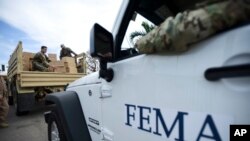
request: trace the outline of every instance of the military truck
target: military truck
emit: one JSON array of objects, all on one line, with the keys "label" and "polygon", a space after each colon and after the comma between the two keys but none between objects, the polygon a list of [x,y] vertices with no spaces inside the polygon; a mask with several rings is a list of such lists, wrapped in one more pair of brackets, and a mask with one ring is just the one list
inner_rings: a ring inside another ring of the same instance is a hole
[{"label": "military truck", "polygon": [[[55,93],[46,97],[46,104],[54,104],[53,110],[45,113],[45,120],[48,125],[48,140],[75,141],[167,141],[194,141],[207,140],[226,141],[230,140],[230,128],[234,132],[237,125],[250,125],[250,119],[250,94],[250,57],[249,38],[250,34],[249,15],[249,2],[242,0],[233,1],[175,0],[124,0],[122,4],[112,31],[111,33],[98,24],[94,25],[91,31],[90,53],[100,59],[100,71],[86,76],[71,83],[67,88],[65,92]],[[126,44],[132,31],[143,31],[132,26],[137,22],[139,26],[143,20],[157,27],[137,40],[134,45]],[[245,137],[235,135],[237,141]],[[250,127],[244,126],[246,130]]]},{"label": "military truck", "polygon": [[[36,103],[44,99],[45,95],[53,92],[57,92],[64,91],[65,87],[71,82],[77,79],[86,75],[85,70],[80,73],[77,72],[77,69],[75,64],[73,66],[68,63],[75,63],[75,59],[73,58],[66,58],[66,61],[57,61],[55,56],[51,57],[52,63],[55,68],[54,72],[48,72],[32,71],[32,58],[34,55],[34,53],[28,52],[23,52],[22,42],[20,41],[11,56],[9,60],[9,66],[7,74],[9,87],[8,86],[9,96],[9,103],[15,105],[16,115],[22,115],[29,112]],[[65,66],[65,62],[68,66],[68,71],[67,73]],[[80,65],[83,67],[84,65]]]}]

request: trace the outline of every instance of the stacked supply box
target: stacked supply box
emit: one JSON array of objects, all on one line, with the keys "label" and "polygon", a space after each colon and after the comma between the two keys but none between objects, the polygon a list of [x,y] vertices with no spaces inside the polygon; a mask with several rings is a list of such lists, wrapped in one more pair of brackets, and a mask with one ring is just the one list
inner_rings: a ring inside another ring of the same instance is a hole
[{"label": "stacked supply box", "polygon": [[63,57],[61,61],[65,62],[64,63],[65,68],[67,73],[77,73],[76,62],[75,63],[75,58],[69,57]]},{"label": "stacked supply box", "polygon": [[57,55],[55,54],[50,53],[49,52],[48,57],[51,61],[52,62],[57,61]]},{"label": "stacked supply box", "polygon": [[53,61],[49,63],[51,64],[50,65],[54,66],[54,72],[57,72],[66,73],[66,68],[65,70],[64,62],[62,61]]},{"label": "stacked supply box", "polygon": [[65,70],[64,62],[62,61],[57,60],[57,55],[55,54],[49,53],[48,56],[49,59],[51,60],[50,65],[54,66],[54,70],[53,71],[55,72],[66,73],[66,68]]},{"label": "stacked supply box", "polygon": [[[67,73],[77,73],[77,69],[76,65],[75,58],[69,57],[63,57],[62,60],[57,60],[57,55],[55,54],[50,53],[49,52],[48,57],[51,61],[50,64],[51,65],[54,67],[54,72]],[[32,71],[32,61],[35,54],[33,53],[27,52],[23,52],[22,57],[23,71]]]},{"label": "stacked supply box", "polygon": [[33,53],[27,52],[23,52],[22,55],[22,61],[23,67],[23,71],[32,71],[32,61],[35,54]]}]

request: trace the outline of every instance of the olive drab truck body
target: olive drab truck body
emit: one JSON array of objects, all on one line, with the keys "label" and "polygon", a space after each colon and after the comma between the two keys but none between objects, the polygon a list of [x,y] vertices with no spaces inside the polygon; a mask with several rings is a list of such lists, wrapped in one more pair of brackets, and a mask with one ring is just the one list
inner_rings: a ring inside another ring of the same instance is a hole
[{"label": "olive drab truck body", "polygon": [[[8,85],[9,97],[9,103],[15,105],[17,115],[21,115],[31,110],[34,105],[37,101],[41,99],[35,99],[36,95],[41,95],[41,98],[47,94],[54,92],[64,91],[65,87],[71,82],[87,74],[83,73],[77,73],[75,68],[74,72],[63,72],[61,71],[64,66],[59,66],[55,66],[56,72],[48,72],[32,71],[32,60],[34,53],[27,52],[23,52],[22,42],[19,42],[16,48],[10,57],[9,62],[8,75],[7,73],[9,87]],[[56,61],[55,55],[50,59],[54,60],[52,61],[53,65],[58,65],[59,63],[63,65],[66,62],[62,62]]]},{"label": "olive drab truck body", "polygon": [[[57,137],[61,140],[78,141],[82,140],[95,141],[125,141],[129,140],[142,141],[163,141],[167,140],[192,141],[210,140],[225,141],[230,140],[230,125],[250,125],[250,119],[249,103],[250,97],[250,76],[250,50],[249,45],[250,27],[248,18],[237,19],[235,23],[226,24],[215,30],[207,30],[196,32],[194,30],[198,31],[195,25],[202,27],[204,20],[213,20],[208,16],[193,23],[185,22],[185,16],[178,19],[178,14],[191,7],[191,13],[201,9],[192,7],[196,3],[192,1],[151,1],[147,0],[141,1],[124,0],[122,4],[112,32],[112,34],[96,23],[93,27],[91,33],[90,53],[100,59],[100,71],[86,76],[71,83],[65,92],[49,95],[46,99],[47,103],[55,103],[55,108],[44,115],[49,127],[49,139],[53,139],[52,132],[55,126],[58,131]],[[155,24],[156,28],[145,36],[138,39],[132,48],[123,48],[123,41],[131,24],[130,20],[134,17],[135,12]],[[211,8],[209,3],[205,5],[205,9],[210,9],[222,4],[217,1]],[[214,28],[214,24],[205,24],[204,29]],[[227,5],[223,5],[219,13],[223,13],[223,10]],[[204,11],[199,11],[197,15],[204,15]],[[176,18],[166,19],[171,16],[176,16]],[[188,15],[186,18],[193,21]],[[203,33],[199,37],[197,33]],[[74,109],[74,113],[69,112]],[[221,21],[219,16],[217,20]],[[168,21],[167,23],[159,24]]]}]

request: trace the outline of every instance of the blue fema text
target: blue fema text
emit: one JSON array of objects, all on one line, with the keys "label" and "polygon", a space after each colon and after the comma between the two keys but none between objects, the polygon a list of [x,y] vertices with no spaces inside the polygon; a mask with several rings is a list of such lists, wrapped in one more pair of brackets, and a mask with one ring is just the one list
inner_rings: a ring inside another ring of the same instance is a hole
[{"label": "blue fema text", "polygon": [[[185,122],[185,118],[188,118],[189,113],[187,112],[177,112],[176,115],[175,119],[170,123],[166,123],[167,115],[162,115],[161,109],[152,107],[148,107],[139,105],[125,104],[126,112],[126,118],[125,125],[132,127],[136,127],[139,130],[154,134],[154,135],[161,136],[165,135],[168,139],[170,137],[173,130],[177,128],[178,130],[178,136],[174,138],[177,141],[185,141],[185,133],[184,129]],[[206,116],[203,123],[200,127],[199,133],[197,133],[197,138],[194,140],[198,141],[202,139],[203,138],[210,139],[216,141],[220,141],[222,140],[218,131],[211,115],[206,115]],[[213,135],[209,134],[209,135],[205,134],[205,129],[207,129],[208,127],[212,134]],[[152,126],[152,123],[156,124]],[[160,128],[164,130],[159,130]],[[167,125],[171,125],[172,126],[167,126]],[[189,128],[192,130],[192,127]],[[152,122],[152,120],[156,121]]]}]

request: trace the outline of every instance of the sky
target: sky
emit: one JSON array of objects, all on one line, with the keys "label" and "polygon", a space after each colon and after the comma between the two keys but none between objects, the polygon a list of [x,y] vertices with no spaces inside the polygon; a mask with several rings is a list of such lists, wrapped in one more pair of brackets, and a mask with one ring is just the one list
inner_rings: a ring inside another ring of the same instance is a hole
[{"label": "sky", "polygon": [[11,54],[17,46],[18,41],[22,41],[24,51],[37,53],[36,52],[40,51],[40,46],[44,45],[48,47],[48,53],[55,53],[59,56],[60,48],[60,44],[63,44],[77,53],[85,52],[89,50],[89,37],[91,28],[95,22],[100,24],[109,31],[111,31],[120,7],[122,0],[0,0],[0,64],[7,64]]}]

